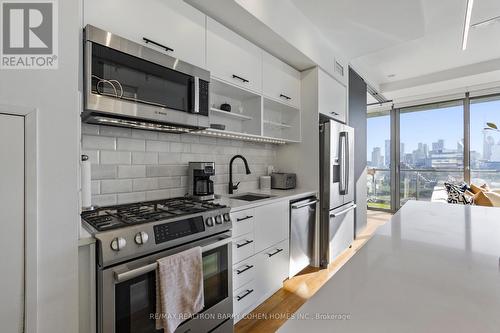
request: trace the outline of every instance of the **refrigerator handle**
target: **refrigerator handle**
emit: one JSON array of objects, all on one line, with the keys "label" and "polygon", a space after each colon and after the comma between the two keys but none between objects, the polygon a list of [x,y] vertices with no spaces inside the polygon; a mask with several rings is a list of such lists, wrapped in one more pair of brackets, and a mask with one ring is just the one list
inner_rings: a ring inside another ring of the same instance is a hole
[{"label": "refrigerator handle", "polygon": [[348,136],[347,138],[347,132],[341,132],[339,137],[340,141],[340,160],[341,158],[340,164],[341,168],[340,173],[340,185],[339,183],[340,194],[343,195],[347,194],[347,187],[346,185],[348,180],[346,179],[347,177],[348,158],[348,154],[347,150],[346,152]]},{"label": "refrigerator handle", "polygon": [[348,194],[349,192],[349,171],[351,166],[350,165],[350,159],[349,152],[350,148],[349,137],[349,133],[345,131],[345,178],[344,191],[344,195]]}]

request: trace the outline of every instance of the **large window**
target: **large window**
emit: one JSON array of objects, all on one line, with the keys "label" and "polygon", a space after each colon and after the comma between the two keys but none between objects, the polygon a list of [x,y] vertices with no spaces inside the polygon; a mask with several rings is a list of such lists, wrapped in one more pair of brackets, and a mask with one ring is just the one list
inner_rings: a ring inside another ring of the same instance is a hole
[{"label": "large window", "polygon": [[380,111],[383,107],[368,112],[367,128],[367,187],[369,208],[395,210],[409,200],[422,200],[427,201],[446,198],[445,181],[465,181],[481,185],[486,183],[492,188],[500,188],[500,95],[493,95],[469,98],[467,93],[462,99],[450,101],[403,108],[393,108],[389,111]]},{"label": "large window", "polygon": [[493,188],[500,188],[500,96],[495,97],[472,99],[470,107],[470,153],[471,175],[471,182],[479,184],[487,183]]},{"label": "large window", "polygon": [[367,136],[369,139],[367,143],[367,195],[368,207],[378,209],[385,209],[389,210],[391,207],[391,185],[390,178],[391,174],[390,170],[391,156],[391,143],[390,139],[391,135],[391,127],[390,112],[376,113],[368,114],[367,125]]},{"label": "large window", "polygon": [[400,166],[400,206],[409,200],[419,200],[430,201],[433,195],[444,192],[444,182],[448,180],[463,180],[464,161],[463,118],[463,104],[461,100],[456,102],[442,103],[402,109],[400,111],[400,150],[399,154]]}]

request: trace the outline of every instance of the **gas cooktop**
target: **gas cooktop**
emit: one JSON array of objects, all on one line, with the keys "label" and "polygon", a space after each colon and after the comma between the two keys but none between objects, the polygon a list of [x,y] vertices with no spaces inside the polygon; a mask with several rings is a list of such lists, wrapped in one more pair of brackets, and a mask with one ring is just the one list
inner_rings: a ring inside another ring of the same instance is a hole
[{"label": "gas cooktop", "polygon": [[98,231],[104,231],[151,222],[166,220],[186,215],[201,213],[222,208],[226,208],[226,206],[211,202],[201,202],[182,197],[162,200],[135,203],[112,206],[102,207],[92,211],[82,212],[81,218]]}]

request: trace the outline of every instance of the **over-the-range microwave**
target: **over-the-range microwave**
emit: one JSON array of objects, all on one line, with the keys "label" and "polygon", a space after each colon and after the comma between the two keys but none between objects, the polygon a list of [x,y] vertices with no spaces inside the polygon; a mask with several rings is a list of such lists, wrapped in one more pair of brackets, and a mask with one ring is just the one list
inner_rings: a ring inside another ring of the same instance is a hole
[{"label": "over-the-range microwave", "polygon": [[[87,24],[84,30],[84,108],[81,121],[97,124],[172,132],[186,132],[209,127],[209,89],[210,73],[206,70],[187,63],[163,53]],[[151,40],[144,40],[159,45]]]}]

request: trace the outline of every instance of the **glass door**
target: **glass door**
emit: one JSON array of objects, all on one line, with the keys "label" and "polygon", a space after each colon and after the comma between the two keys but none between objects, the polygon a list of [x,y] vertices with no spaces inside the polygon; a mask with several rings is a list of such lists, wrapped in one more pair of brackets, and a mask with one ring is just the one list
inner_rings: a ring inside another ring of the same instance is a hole
[{"label": "glass door", "polygon": [[470,155],[471,183],[480,185],[487,184],[492,188],[500,188],[500,96],[487,97],[471,99],[470,110]]},{"label": "glass door", "polygon": [[368,113],[367,124],[367,203],[369,209],[392,210],[391,185],[391,118],[390,111],[384,112]]},{"label": "glass door", "polygon": [[444,181],[464,181],[464,135],[463,100],[399,109],[399,132],[400,140],[399,163],[399,207],[409,200],[419,200],[428,201],[440,197],[446,197],[446,191],[444,187]]}]

